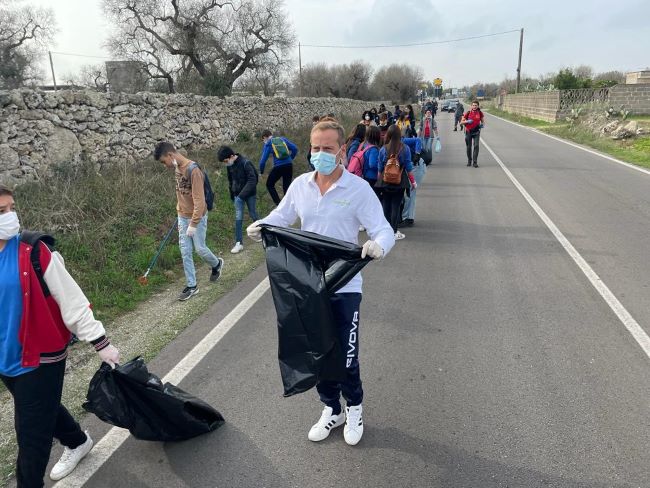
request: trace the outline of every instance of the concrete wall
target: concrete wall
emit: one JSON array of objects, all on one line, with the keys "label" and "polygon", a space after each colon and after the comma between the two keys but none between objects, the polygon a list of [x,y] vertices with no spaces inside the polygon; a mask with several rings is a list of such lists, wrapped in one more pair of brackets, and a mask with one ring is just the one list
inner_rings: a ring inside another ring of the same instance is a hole
[{"label": "concrete wall", "polygon": [[268,128],[282,133],[285,129],[309,124],[313,116],[333,113],[337,116],[352,115],[360,117],[363,111],[379,103],[344,99],[314,98],[207,97],[184,94],[169,95],[150,93],[127,94],[123,93],[104,94],[92,91],[69,91],[47,92],[28,90],[0,91],[0,183],[12,185],[47,175],[52,165],[74,163],[84,160],[99,164],[140,160],[150,155],[157,141],[168,140],[181,148],[211,148],[224,141],[234,141],[240,132],[254,133]]},{"label": "concrete wall", "polygon": [[552,122],[557,121],[560,104],[560,91],[550,91],[514,94],[508,94],[500,98],[499,108],[505,111]]},{"label": "concrete wall", "polygon": [[635,84],[631,85],[617,85],[611,88],[609,92],[609,105],[617,109],[622,106],[636,115],[650,115],[650,84]]},{"label": "concrete wall", "polygon": [[[521,93],[503,95],[498,98],[498,105],[502,110],[551,122],[555,122],[569,112],[572,107],[565,107],[566,101],[562,98],[562,94],[573,91],[555,91]],[[637,84],[639,85],[617,85],[608,89],[608,95],[595,103],[601,103],[618,110],[621,106],[633,114],[640,115],[650,114],[650,85]],[[575,102],[578,106],[585,105]]]}]

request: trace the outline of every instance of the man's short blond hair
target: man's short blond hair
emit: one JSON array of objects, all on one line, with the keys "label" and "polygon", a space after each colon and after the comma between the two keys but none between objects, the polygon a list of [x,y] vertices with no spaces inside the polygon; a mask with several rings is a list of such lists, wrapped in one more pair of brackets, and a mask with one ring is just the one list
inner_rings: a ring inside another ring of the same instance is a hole
[{"label": "man's short blond hair", "polygon": [[343,146],[345,139],[345,134],[344,129],[335,119],[327,117],[328,120],[322,120],[318,123],[312,128],[311,133],[312,134],[317,131],[321,131],[332,130],[337,131],[338,135],[338,140],[339,146]]}]

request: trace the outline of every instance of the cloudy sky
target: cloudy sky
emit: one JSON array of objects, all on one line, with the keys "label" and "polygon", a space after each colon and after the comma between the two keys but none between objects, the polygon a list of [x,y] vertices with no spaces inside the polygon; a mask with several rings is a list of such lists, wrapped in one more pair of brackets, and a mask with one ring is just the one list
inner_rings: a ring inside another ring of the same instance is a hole
[{"label": "cloudy sky", "polygon": [[[537,76],[566,66],[589,65],[597,72],[613,70],[630,71],[650,66],[649,37],[650,0],[549,0],[532,3],[516,0],[285,0],[289,22],[293,24],[298,39],[302,44],[331,45],[382,45],[442,41],[525,28],[522,72]],[[515,77],[519,39],[518,32],[480,39],[418,47],[382,49],[326,49],[307,47],[302,48],[303,65],[316,62],[341,63],[362,59],[368,62],[375,68],[385,64],[404,62],[420,66],[427,79],[442,78],[448,87],[461,86],[479,81],[500,81],[506,76]],[[104,46],[111,27],[104,18],[101,8],[101,0],[24,0],[29,3],[52,7],[55,11],[59,30],[53,51],[102,57],[110,56]],[[76,71],[84,64],[100,62],[104,60],[55,54],[54,59],[57,77]]]}]

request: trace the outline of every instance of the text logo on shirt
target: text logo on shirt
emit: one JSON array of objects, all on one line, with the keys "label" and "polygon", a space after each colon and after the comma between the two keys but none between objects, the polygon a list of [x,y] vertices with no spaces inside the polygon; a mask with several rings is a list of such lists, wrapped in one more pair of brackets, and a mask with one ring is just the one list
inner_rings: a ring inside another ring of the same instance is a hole
[{"label": "text logo on shirt", "polygon": [[334,204],[340,207],[348,207],[351,205],[351,201],[350,200],[338,199],[333,201]]}]

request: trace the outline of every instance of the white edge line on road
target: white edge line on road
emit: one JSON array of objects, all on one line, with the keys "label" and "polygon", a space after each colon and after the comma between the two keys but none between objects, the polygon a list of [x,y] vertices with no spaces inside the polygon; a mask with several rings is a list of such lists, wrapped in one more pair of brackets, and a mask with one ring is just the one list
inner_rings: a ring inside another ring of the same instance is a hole
[{"label": "white edge line on road", "polygon": [[[216,345],[225,335],[252,307],[264,294],[270,287],[269,279],[265,278],[227,315],[164,377],[161,381],[177,384],[181,382]],[[55,488],[78,488],[84,485],[128,438],[130,434],[128,430],[117,427],[113,427],[94,447],[87,457],[83,460],[72,474],[55,484]]]},{"label": "white edge line on road", "polygon": [[644,168],[615,158],[575,143],[566,140],[546,133],[537,129],[520,124],[486,112],[487,114],[500,120],[525,129],[563,143],[611,161],[637,171],[650,175],[650,170]]},{"label": "white edge line on road", "polygon": [[650,336],[646,333],[593,269],[589,265],[571,243],[519,182],[486,142],[481,138],[483,144],[522,195],[548,228],[585,275],[640,346],[650,359]]}]

